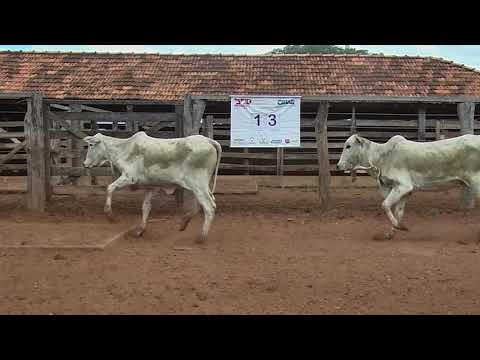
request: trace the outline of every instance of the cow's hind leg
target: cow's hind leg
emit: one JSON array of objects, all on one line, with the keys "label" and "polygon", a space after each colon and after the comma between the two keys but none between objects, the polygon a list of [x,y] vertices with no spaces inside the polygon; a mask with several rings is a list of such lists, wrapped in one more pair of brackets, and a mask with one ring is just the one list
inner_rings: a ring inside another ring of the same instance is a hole
[{"label": "cow's hind leg", "polygon": [[138,227],[135,234],[138,238],[144,234],[148,220],[152,205],[151,203],[153,196],[157,193],[158,189],[153,189],[155,190],[151,190],[147,191],[146,195],[143,202],[142,209],[142,221],[140,225]]},{"label": "cow's hind leg", "polygon": [[205,242],[207,238],[210,227],[215,214],[215,210],[216,206],[212,196],[211,195],[208,187],[208,183],[207,181],[206,186],[198,187],[193,188],[192,190],[200,205],[202,207],[204,219],[201,236],[197,242]]},{"label": "cow's hind leg", "polygon": [[187,227],[194,216],[198,213],[200,209],[197,201],[195,195],[194,196],[194,200],[193,198],[190,204],[191,206],[190,208],[182,217],[179,229],[179,231],[184,231]]}]

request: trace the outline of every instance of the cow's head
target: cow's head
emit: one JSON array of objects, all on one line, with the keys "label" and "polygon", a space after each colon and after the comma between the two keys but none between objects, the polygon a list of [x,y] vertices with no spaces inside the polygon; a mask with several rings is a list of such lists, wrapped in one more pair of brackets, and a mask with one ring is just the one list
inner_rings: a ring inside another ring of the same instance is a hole
[{"label": "cow's head", "polygon": [[344,145],[342,154],[338,163],[337,164],[337,169],[344,171],[349,171],[353,169],[358,166],[364,166],[364,160],[365,148],[367,144],[367,140],[357,135],[351,135],[347,140]]},{"label": "cow's head", "polygon": [[88,136],[82,139],[88,144],[88,150],[84,164],[83,162],[84,167],[89,168],[102,165],[106,161],[108,161],[107,154],[107,150],[104,141],[102,141],[101,134],[97,134],[94,136]]}]

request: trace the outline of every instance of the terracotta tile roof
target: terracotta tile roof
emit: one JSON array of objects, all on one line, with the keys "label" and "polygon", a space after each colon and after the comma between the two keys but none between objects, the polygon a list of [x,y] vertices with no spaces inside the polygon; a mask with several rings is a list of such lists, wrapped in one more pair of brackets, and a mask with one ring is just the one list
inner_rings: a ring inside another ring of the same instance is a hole
[{"label": "terracotta tile roof", "polygon": [[242,55],[171,55],[145,54],[73,53],[15,52],[0,52],[0,91],[8,92],[23,91],[40,91],[48,98],[69,99],[139,99],[147,100],[180,101],[187,92],[194,95],[269,94],[286,94],[307,96],[322,95],[374,96],[480,96],[480,72],[452,62],[436,58],[408,57],[369,55],[267,55],[252,56]]}]

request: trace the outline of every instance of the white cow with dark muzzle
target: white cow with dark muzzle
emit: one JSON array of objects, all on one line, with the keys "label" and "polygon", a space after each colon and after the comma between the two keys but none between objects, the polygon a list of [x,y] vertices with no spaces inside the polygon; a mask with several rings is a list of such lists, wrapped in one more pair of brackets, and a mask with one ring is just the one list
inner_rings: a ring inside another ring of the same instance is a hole
[{"label": "white cow with dark muzzle", "polygon": [[396,229],[401,230],[407,230],[402,221],[406,201],[409,195],[415,190],[425,188],[434,188],[440,185],[448,185],[461,184],[469,188],[478,197],[480,193],[480,136],[469,134],[453,138],[429,142],[418,142],[410,141],[401,136],[397,135],[384,144],[375,143],[357,135],[352,135],[345,143],[337,168],[344,171],[350,171],[354,169],[365,169],[371,176],[375,178],[385,199],[382,206],[393,226],[392,231],[387,234],[387,238],[392,238]]},{"label": "white cow with dark muzzle", "polygon": [[[205,242],[214,215],[216,206],[214,195],[217,174],[222,152],[220,144],[212,139],[199,135],[188,136],[184,138],[168,139],[152,138],[143,132],[139,132],[126,139],[115,138],[99,134],[82,139],[88,143],[88,150],[84,164],[87,169],[108,162],[119,175],[117,179],[108,186],[105,210],[110,219],[112,215],[111,206],[112,193],[117,189],[132,185],[147,189],[142,208],[142,221],[137,232],[138,237],[144,233],[151,208],[151,200],[160,187],[168,194],[172,194],[178,186],[191,191],[202,208],[204,217],[201,240]],[[193,216],[199,211],[196,206],[184,216],[180,229],[183,231],[188,225]],[[212,189],[210,191],[210,183],[213,179]]]}]

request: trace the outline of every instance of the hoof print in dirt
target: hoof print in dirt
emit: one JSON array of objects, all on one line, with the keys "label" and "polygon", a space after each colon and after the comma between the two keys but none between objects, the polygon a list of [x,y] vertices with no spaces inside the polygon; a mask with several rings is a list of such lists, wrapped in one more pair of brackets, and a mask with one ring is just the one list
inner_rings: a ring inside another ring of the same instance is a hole
[{"label": "hoof print in dirt", "polygon": [[202,237],[204,236],[198,236],[200,237],[196,237],[194,241],[196,244],[203,245],[206,243],[206,238]]},{"label": "hoof print in dirt", "polygon": [[389,233],[377,233],[371,238],[375,241],[385,241],[393,239],[393,234]]}]

